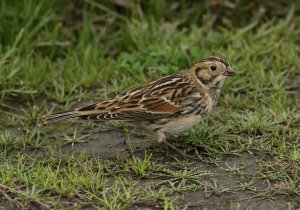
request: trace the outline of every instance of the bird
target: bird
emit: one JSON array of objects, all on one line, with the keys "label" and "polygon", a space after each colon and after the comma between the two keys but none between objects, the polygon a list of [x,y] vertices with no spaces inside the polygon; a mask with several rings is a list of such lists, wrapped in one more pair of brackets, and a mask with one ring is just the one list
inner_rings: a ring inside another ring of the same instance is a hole
[{"label": "bird", "polygon": [[177,134],[195,125],[211,114],[212,110],[216,107],[220,94],[222,88],[226,79],[229,77],[236,75],[235,70],[231,67],[229,62],[225,58],[214,56],[210,56],[201,59],[188,69],[171,75],[166,76],[141,86],[136,87],[103,101],[85,106],[80,107],[70,110],[47,115],[41,117],[41,123],[46,124],[62,120],[73,118],[91,120],[96,122],[117,121],[124,121],[130,124],[144,128],[156,134],[158,143],[162,143],[176,151],[184,157],[191,157],[183,151],[177,148],[167,140],[166,134]]}]

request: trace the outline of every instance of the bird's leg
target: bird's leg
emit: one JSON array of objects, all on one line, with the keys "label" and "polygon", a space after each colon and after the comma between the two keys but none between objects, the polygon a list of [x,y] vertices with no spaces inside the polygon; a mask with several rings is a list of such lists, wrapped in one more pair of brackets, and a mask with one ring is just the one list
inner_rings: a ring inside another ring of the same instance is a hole
[{"label": "bird's leg", "polygon": [[158,132],[157,130],[157,137],[158,135],[157,141],[160,143],[162,143],[174,150],[183,157],[186,158],[187,158],[195,160],[198,159],[185,153],[184,151],[177,148],[166,140],[166,137],[163,131],[159,130]]}]

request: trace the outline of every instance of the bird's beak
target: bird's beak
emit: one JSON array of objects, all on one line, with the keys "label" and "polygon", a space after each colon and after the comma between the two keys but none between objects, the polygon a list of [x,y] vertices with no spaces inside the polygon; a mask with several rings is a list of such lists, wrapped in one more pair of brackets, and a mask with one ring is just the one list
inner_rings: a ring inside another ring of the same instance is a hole
[{"label": "bird's beak", "polygon": [[223,74],[225,76],[232,76],[236,75],[235,71],[230,67],[229,66]]}]

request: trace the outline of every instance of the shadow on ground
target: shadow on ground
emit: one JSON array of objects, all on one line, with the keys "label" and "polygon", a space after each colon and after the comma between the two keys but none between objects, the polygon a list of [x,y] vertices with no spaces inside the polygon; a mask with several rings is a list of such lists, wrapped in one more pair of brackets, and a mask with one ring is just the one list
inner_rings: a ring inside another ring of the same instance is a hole
[{"label": "shadow on ground", "polygon": [[133,154],[133,152],[138,153],[142,152],[151,145],[150,141],[140,137],[131,136],[130,138],[126,138],[123,133],[124,132],[118,131],[114,131],[110,130],[112,131],[107,131],[101,132],[88,136],[88,140],[82,143],[70,144],[63,146],[62,151],[64,153],[79,153],[83,152],[90,155],[96,155],[104,159],[115,159],[119,157],[123,157],[124,158],[129,156]]}]

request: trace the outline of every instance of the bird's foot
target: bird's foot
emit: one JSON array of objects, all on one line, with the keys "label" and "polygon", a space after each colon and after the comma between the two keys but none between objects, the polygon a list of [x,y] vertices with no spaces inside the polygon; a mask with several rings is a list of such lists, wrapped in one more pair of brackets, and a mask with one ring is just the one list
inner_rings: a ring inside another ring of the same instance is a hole
[{"label": "bird's foot", "polygon": [[173,145],[167,141],[165,140],[160,142],[163,143],[167,146],[174,150],[184,158],[189,159],[195,160],[199,160],[200,159],[193,156],[186,154],[184,151],[177,148]]}]

